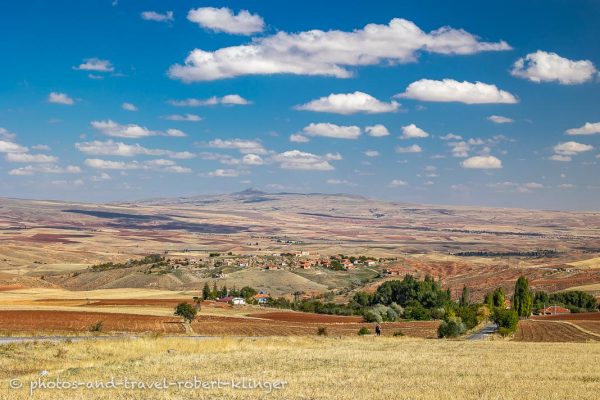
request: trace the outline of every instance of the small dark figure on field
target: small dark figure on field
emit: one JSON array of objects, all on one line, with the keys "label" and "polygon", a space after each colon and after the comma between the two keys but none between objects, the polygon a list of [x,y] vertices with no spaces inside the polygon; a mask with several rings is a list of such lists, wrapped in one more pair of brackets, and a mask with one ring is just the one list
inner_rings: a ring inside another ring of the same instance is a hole
[{"label": "small dark figure on field", "polygon": [[381,328],[380,324],[376,324],[375,330],[376,334],[376,336],[381,336]]}]

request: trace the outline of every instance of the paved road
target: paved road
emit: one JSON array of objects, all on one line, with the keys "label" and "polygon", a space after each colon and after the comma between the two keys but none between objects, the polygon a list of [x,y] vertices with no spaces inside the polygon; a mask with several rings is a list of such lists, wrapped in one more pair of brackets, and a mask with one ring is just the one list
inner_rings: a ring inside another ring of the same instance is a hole
[{"label": "paved road", "polygon": [[467,340],[483,340],[487,338],[487,336],[494,334],[497,331],[498,327],[495,323],[489,323],[485,326],[479,331],[467,337]]}]

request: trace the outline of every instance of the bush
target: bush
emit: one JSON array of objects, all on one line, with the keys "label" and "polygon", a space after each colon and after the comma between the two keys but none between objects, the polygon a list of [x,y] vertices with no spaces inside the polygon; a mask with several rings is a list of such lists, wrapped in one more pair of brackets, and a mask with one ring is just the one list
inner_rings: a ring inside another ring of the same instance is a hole
[{"label": "bush", "polygon": [[500,308],[495,308],[491,319],[499,326],[498,332],[502,335],[505,336],[514,332],[515,332],[519,321],[519,317],[517,311],[513,310],[508,310]]},{"label": "bush", "polygon": [[443,321],[438,328],[438,338],[451,337],[457,337],[463,334],[466,330],[465,326],[460,319],[455,317],[450,319],[449,321]]},{"label": "bush", "polygon": [[379,323],[383,322],[383,319],[380,314],[379,314],[373,310],[369,310],[364,314],[363,318],[365,322],[375,322]]},{"label": "bush", "polygon": [[390,308],[394,310],[399,318],[402,318],[404,315],[404,308],[396,303],[394,302],[393,301],[390,305]]},{"label": "bush", "polygon": [[393,333],[394,338],[395,337],[400,337],[405,336],[403,332],[399,330]]},{"label": "bush", "polygon": [[440,320],[445,318],[446,312],[445,308],[441,307],[439,307],[431,310],[431,316],[433,319],[437,319]]},{"label": "bush", "polygon": [[326,336],[328,335],[327,328],[325,327],[319,327],[317,330],[317,335],[320,336]]},{"label": "bush", "polygon": [[195,318],[197,313],[197,309],[190,304],[184,302],[177,305],[175,309],[175,313],[174,314],[181,317],[190,324]]},{"label": "bush", "polygon": [[366,327],[361,327],[358,332],[358,335],[362,336],[371,334],[370,330]]},{"label": "bush", "polygon": [[404,315],[405,318],[414,320],[423,321],[431,320],[431,311],[419,305],[413,306],[405,308]]},{"label": "bush", "polygon": [[92,332],[101,332],[103,328],[103,321],[98,321],[90,327],[89,331]]}]

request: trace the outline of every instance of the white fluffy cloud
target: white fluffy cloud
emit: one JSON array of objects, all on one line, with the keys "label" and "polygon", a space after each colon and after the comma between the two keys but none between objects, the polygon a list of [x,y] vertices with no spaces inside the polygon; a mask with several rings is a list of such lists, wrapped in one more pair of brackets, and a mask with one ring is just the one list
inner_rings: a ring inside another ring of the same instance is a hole
[{"label": "white fluffy cloud", "polygon": [[174,121],[194,122],[198,122],[203,120],[200,116],[193,114],[188,113],[183,115],[175,114],[165,116],[164,119]]},{"label": "white fluffy cloud", "polygon": [[78,70],[100,72],[110,72],[114,71],[114,67],[110,61],[102,59],[96,58],[87,58],[78,66],[72,68]]},{"label": "white fluffy cloud", "polygon": [[391,181],[387,186],[391,188],[396,188],[406,186],[408,185],[408,183],[402,180],[399,180],[395,179]]},{"label": "white fluffy cloud", "polygon": [[600,122],[596,122],[598,123],[585,123],[582,127],[569,129],[566,132],[567,135],[591,135],[600,133]]},{"label": "white fluffy cloud", "polygon": [[306,143],[310,141],[311,140],[307,137],[301,134],[291,134],[289,138],[290,142],[299,143]]},{"label": "white fluffy cloud", "polygon": [[203,7],[202,8],[192,9],[188,12],[187,18],[192,22],[196,23],[202,27],[213,31],[222,32],[233,34],[250,35],[264,31],[265,23],[261,16],[257,14],[252,14],[246,10],[241,10],[236,16],[231,9],[225,7],[221,8]]},{"label": "white fluffy cloud", "polygon": [[58,157],[42,154],[33,154],[18,152],[10,152],[6,155],[5,159],[10,162],[29,163],[54,163],[58,161]]},{"label": "white fluffy cloud", "polygon": [[123,110],[130,111],[138,111],[138,108],[133,104],[128,102],[124,102],[121,107],[122,107]]},{"label": "white fluffy cloud", "polygon": [[246,165],[263,165],[265,162],[262,158],[261,156],[254,154],[247,154],[242,157],[242,163]]},{"label": "white fluffy cloud", "polygon": [[216,170],[208,173],[207,175],[211,177],[237,177],[239,176],[241,172],[237,170],[233,169],[218,169]]},{"label": "white fluffy cloud", "polygon": [[462,140],[462,136],[453,134],[451,133],[449,133],[445,135],[440,137],[443,140]]},{"label": "white fluffy cloud", "polygon": [[477,37],[463,30],[445,27],[426,33],[412,22],[404,19],[394,18],[387,25],[369,24],[363,28],[348,32],[336,30],[325,31],[313,30],[297,33],[279,32],[270,36],[255,39],[249,44],[222,48],[215,51],[196,49],[190,52],[183,65],[175,64],[169,70],[169,76],[187,82],[212,80],[236,77],[242,75],[256,75],[287,74],[332,76],[340,78],[348,78],[353,74],[347,67],[395,63],[415,62],[420,51],[444,54],[471,54],[484,51],[497,51],[511,49],[505,41],[492,43],[479,41]]},{"label": "white fluffy cloud", "polygon": [[402,129],[403,134],[399,137],[402,139],[427,138],[430,134],[426,132],[414,124],[409,124],[411,125],[403,126]]},{"label": "white fluffy cloud", "polygon": [[187,135],[179,129],[169,129],[166,131],[158,131],[149,129],[136,124],[129,124],[123,125],[111,120],[105,120],[103,121],[92,121],[91,126],[103,134],[107,136],[125,138],[141,138],[151,136],[161,136],[184,137]]},{"label": "white fluffy cloud", "polygon": [[404,93],[397,95],[399,97],[409,98],[423,101],[438,102],[460,102],[470,104],[505,103],[510,104],[518,102],[517,98],[510,93],[499,89],[496,85],[479,82],[474,83],[466,81],[461,82],[451,79],[436,80],[424,79],[410,83]]},{"label": "white fluffy cloud", "polygon": [[458,141],[460,142],[451,142],[447,144],[451,147],[452,154],[454,157],[458,157],[463,158],[468,157],[468,153],[471,149],[471,147],[468,142],[462,141]]},{"label": "white fluffy cloud", "polygon": [[52,174],[74,174],[81,173],[80,167],[70,165],[66,167],[61,167],[56,165],[46,164],[39,165],[33,166],[30,165],[23,167],[15,169],[9,171],[9,175],[18,176],[29,176],[33,175],[37,173]]},{"label": "white fluffy cloud", "polygon": [[356,126],[341,126],[329,123],[312,123],[307,126],[303,128],[302,132],[309,136],[317,136],[341,139],[356,139],[360,136],[361,132],[360,127]]},{"label": "white fluffy cloud", "polygon": [[364,154],[368,157],[377,157],[381,154],[378,151],[374,150],[366,150]]},{"label": "white fluffy cloud", "polygon": [[341,156],[338,154],[331,154],[329,153],[324,156],[317,155],[310,153],[297,150],[290,150],[272,156],[273,161],[279,164],[280,168],[294,170],[305,170],[324,171],[333,170],[334,168],[329,161],[340,160]]},{"label": "white fluffy cloud", "polygon": [[105,160],[101,159],[85,159],[85,165],[91,168],[103,170],[153,170],[161,172],[180,173],[188,173],[192,172],[190,168],[179,166],[170,160],[158,159],[141,162],[135,161],[129,162]]},{"label": "white fluffy cloud", "polygon": [[549,158],[552,159],[550,160],[567,162],[572,160],[572,156],[585,152],[590,151],[595,148],[591,145],[584,144],[573,141],[568,142],[563,142],[556,145],[553,149],[555,154]]},{"label": "white fluffy cloud", "polygon": [[495,169],[502,168],[502,164],[501,160],[493,156],[490,155],[486,156],[476,156],[468,158],[460,163],[463,168],[476,169]]},{"label": "white fluffy cloud", "polygon": [[114,156],[131,157],[139,155],[160,156],[166,156],[177,159],[190,159],[195,157],[195,154],[187,151],[179,152],[161,149],[149,149],[137,144],[130,145],[125,143],[109,140],[104,142],[98,141],[76,143],[75,146],[78,150],[86,154],[104,156]]},{"label": "white fluffy cloud", "polygon": [[383,125],[379,124],[371,126],[366,126],[365,131],[369,136],[376,137],[382,137],[389,136],[389,132],[387,128]]},{"label": "white fluffy cloud", "polygon": [[238,139],[224,140],[220,139],[216,139],[209,142],[208,146],[212,148],[225,149],[234,149],[239,151],[243,154],[257,154],[262,155],[267,153],[266,149],[263,146],[260,142],[254,140]]},{"label": "white fluffy cloud", "polygon": [[411,145],[406,147],[402,147],[398,146],[395,149],[396,152],[401,154],[410,153],[418,153],[422,152],[422,148],[418,145],[416,144]]},{"label": "white fluffy cloud", "polygon": [[65,93],[53,92],[51,92],[48,97],[48,102],[50,103],[68,105],[72,105],[74,104],[74,100]]},{"label": "white fluffy cloud", "polygon": [[4,128],[0,127],[0,140],[12,141],[13,140],[16,138],[16,134],[15,134]]},{"label": "white fluffy cloud", "polygon": [[394,112],[399,108],[400,104],[394,101],[388,103],[382,102],[374,97],[364,92],[357,91],[353,93],[343,94],[334,94],[311,101],[305,104],[296,106],[295,109],[308,111],[333,113],[347,115],[358,113],[366,113],[368,114]]},{"label": "white fluffy cloud", "polygon": [[492,115],[488,117],[488,120],[497,124],[501,124],[512,123],[515,121],[512,119],[507,117],[495,115]]},{"label": "white fluffy cloud", "polygon": [[190,98],[182,100],[169,100],[169,104],[179,107],[198,107],[202,106],[223,105],[247,105],[252,104],[250,101],[237,94],[231,94],[220,97],[214,96],[207,99],[198,99]]},{"label": "white fluffy cloud", "polygon": [[141,18],[148,21],[165,22],[170,22],[174,20],[174,16],[173,11],[167,11],[163,13],[152,11],[145,11],[140,14]]},{"label": "white fluffy cloud", "polygon": [[27,147],[25,147],[11,141],[0,140],[0,153],[24,153],[28,151]]},{"label": "white fluffy cloud", "polygon": [[587,60],[574,61],[560,56],[557,54],[538,50],[537,52],[529,54],[515,62],[511,71],[512,75],[517,77],[524,78],[537,83],[556,81],[562,84],[579,84],[591,80],[597,72],[596,68],[591,61]]}]

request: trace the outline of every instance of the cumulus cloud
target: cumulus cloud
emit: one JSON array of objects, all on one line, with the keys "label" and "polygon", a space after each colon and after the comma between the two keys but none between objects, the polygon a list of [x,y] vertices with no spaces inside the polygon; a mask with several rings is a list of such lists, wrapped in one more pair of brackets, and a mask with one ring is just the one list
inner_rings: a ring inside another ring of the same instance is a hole
[{"label": "cumulus cloud", "polygon": [[293,107],[298,110],[333,113],[347,115],[358,113],[365,113],[369,114],[393,112],[399,108],[400,104],[394,101],[389,103],[383,102],[364,92],[357,91],[353,93],[343,94],[334,94],[311,101],[305,104]]},{"label": "cumulus cloud", "polygon": [[267,153],[266,149],[263,146],[260,142],[254,140],[238,139],[225,140],[221,139],[216,139],[209,142],[208,146],[212,148],[225,149],[232,149],[240,151],[243,154],[257,154],[262,155]]},{"label": "cumulus cloud", "polygon": [[291,142],[300,143],[305,143],[310,141],[311,140],[307,137],[301,134],[294,134],[290,135],[289,139]]},{"label": "cumulus cloud", "polygon": [[164,119],[173,121],[194,122],[198,122],[203,120],[200,116],[193,114],[188,113],[183,115],[175,114],[165,116]]},{"label": "cumulus cloud", "polygon": [[480,41],[477,37],[463,30],[443,27],[428,33],[423,31],[411,21],[395,18],[388,25],[368,24],[364,28],[348,32],[336,30],[325,31],[313,30],[297,33],[279,32],[273,35],[255,39],[249,44],[222,48],[215,51],[196,49],[190,52],[183,65],[178,64],[171,66],[168,73],[171,78],[189,82],[214,80],[246,75],[260,75],[283,74],[333,76],[345,79],[353,74],[348,67],[396,63],[415,62],[420,52],[427,52],[443,54],[470,54],[486,51],[510,50],[510,45],[503,41],[492,43]]},{"label": "cumulus cloud", "polygon": [[72,105],[74,104],[74,100],[65,93],[53,92],[51,92],[48,97],[48,102],[50,103],[68,105]]},{"label": "cumulus cloud", "polygon": [[488,117],[488,120],[497,124],[503,124],[510,123],[514,122],[514,120],[510,118],[502,116],[494,115],[492,115]]},{"label": "cumulus cloud", "polygon": [[50,146],[41,144],[37,145],[35,145],[31,147],[33,150],[42,151],[49,151],[51,150]]},{"label": "cumulus cloud", "polygon": [[27,163],[54,163],[58,161],[58,157],[42,154],[32,154],[20,152],[10,152],[6,155],[5,159],[10,162]]},{"label": "cumulus cloud", "polygon": [[161,149],[152,149],[146,148],[138,144],[131,145],[120,142],[115,142],[111,140],[106,141],[96,141],[77,143],[74,145],[78,150],[86,154],[104,156],[112,156],[131,157],[139,155],[160,156],[166,156],[177,159],[190,159],[195,157],[195,154],[187,151],[179,152]]},{"label": "cumulus cloud", "polygon": [[445,135],[440,137],[443,140],[462,140],[462,136],[453,134],[451,133],[449,133]]},{"label": "cumulus cloud", "polygon": [[254,154],[247,154],[242,157],[242,163],[246,165],[263,165],[265,162],[262,158],[261,156]]},{"label": "cumulus cloud", "polygon": [[187,135],[180,130],[174,129],[169,129],[165,132],[161,131],[151,130],[136,124],[125,124],[127,125],[120,124],[111,120],[105,120],[101,121],[92,121],[90,126],[107,136],[125,138],[139,138],[151,136],[160,136],[183,137]]},{"label": "cumulus cloud", "polygon": [[572,156],[585,152],[590,151],[595,148],[591,145],[584,144],[573,141],[563,142],[556,145],[553,148],[555,154],[549,158],[552,160],[557,161],[567,162],[572,160]]},{"label": "cumulus cloud", "polygon": [[74,174],[81,173],[80,167],[70,165],[66,167],[61,167],[56,165],[46,164],[43,164],[34,166],[30,165],[15,169],[9,170],[9,175],[18,176],[29,176],[34,175],[38,173],[51,174]]},{"label": "cumulus cloud", "polygon": [[208,173],[207,175],[211,177],[237,177],[239,176],[241,172],[237,170],[233,169],[218,169],[216,170]]},{"label": "cumulus cloud", "polygon": [[203,7],[202,8],[192,9],[188,12],[187,18],[192,22],[196,23],[203,28],[218,32],[223,32],[232,34],[247,35],[262,32],[265,26],[263,18],[257,14],[252,14],[246,10],[241,10],[237,15],[230,9],[225,7],[221,8]]},{"label": "cumulus cloud", "polygon": [[502,164],[501,160],[493,156],[490,155],[486,156],[476,156],[468,158],[460,163],[463,168],[474,169],[495,169],[502,168]]},{"label": "cumulus cloud", "polygon": [[174,21],[174,15],[173,11],[167,11],[163,13],[152,11],[145,11],[140,14],[141,18],[148,21],[163,22],[170,22]]},{"label": "cumulus cloud", "polygon": [[393,179],[387,186],[390,188],[396,188],[406,186],[408,185],[408,183],[402,180]]},{"label": "cumulus cloud", "polygon": [[511,72],[513,76],[524,78],[536,83],[556,81],[566,85],[583,83],[592,79],[597,72],[596,68],[591,61],[587,60],[574,61],[560,56],[554,53],[538,50],[537,52],[528,54],[524,57],[517,60],[513,65]]},{"label": "cumulus cloud", "polygon": [[360,136],[361,132],[360,127],[356,126],[341,126],[329,123],[312,123],[302,129],[303,134],[310,136],[317,136],[341,139],[356,139]]},{"label": "cumulus cloud", "polygon": [[122,107],[123,110],[130,111],[138,111],[138,109],[134,104],[126,102],[124,102],[121,107]]},{"label": "cumulus cloud", "polygon": [[451,79],[435,80],[425,79],[421,79],[410,84],[407,88],[404,93],[397,95],[397,97],[409,98],[423,101],[438,102],[461,102],[467,104],[477,104],[500,103],[512,104],[518,102],[517,98],[509,92],[499,89],[496,85],[479,82],[474,83],[466,81],[461,82]]},{"label": "cumulus cloud", "polygon": [[98,182],[110,180],[113,178],[110,175],[105,172],[103,172],[98,175],[93,176],[89,179],[94,182]]},{"label": "cumulus cloud", "polygon": [[0,127],[0,140],[12,141],[16,138],[16,134],[15,134],[4,128]]},{"label": "cumulus cloud", "polygon": [[471,147],[467,142],[463,141],[458,141],[460,142],[451,142],[447,144],[451,147],[451,149],[453,157],[457,157],[462,158],[468,157],[468,153],[471,149]]},{"label": "cumulus cloud", "polygon": [[110,72],[114,71],[114,67],[110,61],[102,59],[96,58],[87,58],[78,66],[73,67],[73,69],[78,70],[100,72]]},{"label": "cumulus cloud", "polygon": [[220,97],[214,96],[207,99],[200,99],[190,98],[182,100],[169,100],[169,104],[179,107],[198,107],[202,106],[225,105],[248,105],[253,103],[237,94],[231,94]]},{"label": "cumulus cloud", "polygon": [[427,138],[430,134],[426,132],[414,124],[409,124],[411,125],[403,126],[402,129],[403,134],[399,137],[402,139]]},{"label": "cumulus cloud", "polygon": [[20,145],[11,141],[1,140],[0,141],[0,153],[21,153],[28,152],[28,148]]},{"label": "cumulus cloud", "polygon": [[340,160],[341,156],[338,154],[327,154],[323,156],[297,150],[291,150],[271,156],[273,161],[279,164],[280,168],[294,170],[303,170],[324,171],[333,170],[334,168],[329,161]]},{"label": "cumulus cloud", "polygon": [[366,150],[364,154],[368,157],[377,157],[381,154],[378,151],[374,150]]},{"label": "cumulus cloud", "polygon": [[326,182],[327,184],[332,185],[341,185],[352,186],[356,186],[356,184],[347,180],[343,179],[344,180],[336,179],[328,179]]},{"label": "cumulus cloud", "polygon": [[153,170],[161,172],[182,173],[188,173],[192,172],[190,168],[179,166],[170,160],[158,159],[143,162],[133,161],[129,162],[98,159],[85,159],[85,165],[91,168],[103,170]]},{"label": "cumulus cloud", "polygon": [[410,153],[418,153],[422,152],[422,148],[418,145],[414,144],[406,147],[397,146],[395,149],[396,152],[401,154]]},{"label": "cumulus cloud", "polygon": [[582,127],[569,129],[566,132],[567,135],[591,135],[600,133],[600,122],[595,123],[591,123],[587,122],[589,123],[585,123]]},{"label": "cumulus cloud", "polygon": [[366,127],[365,130],[368,135],[374,137],[381,137],[388,136],[389,132],[387,128],[383,125],[379,124],[375,125]]}]

